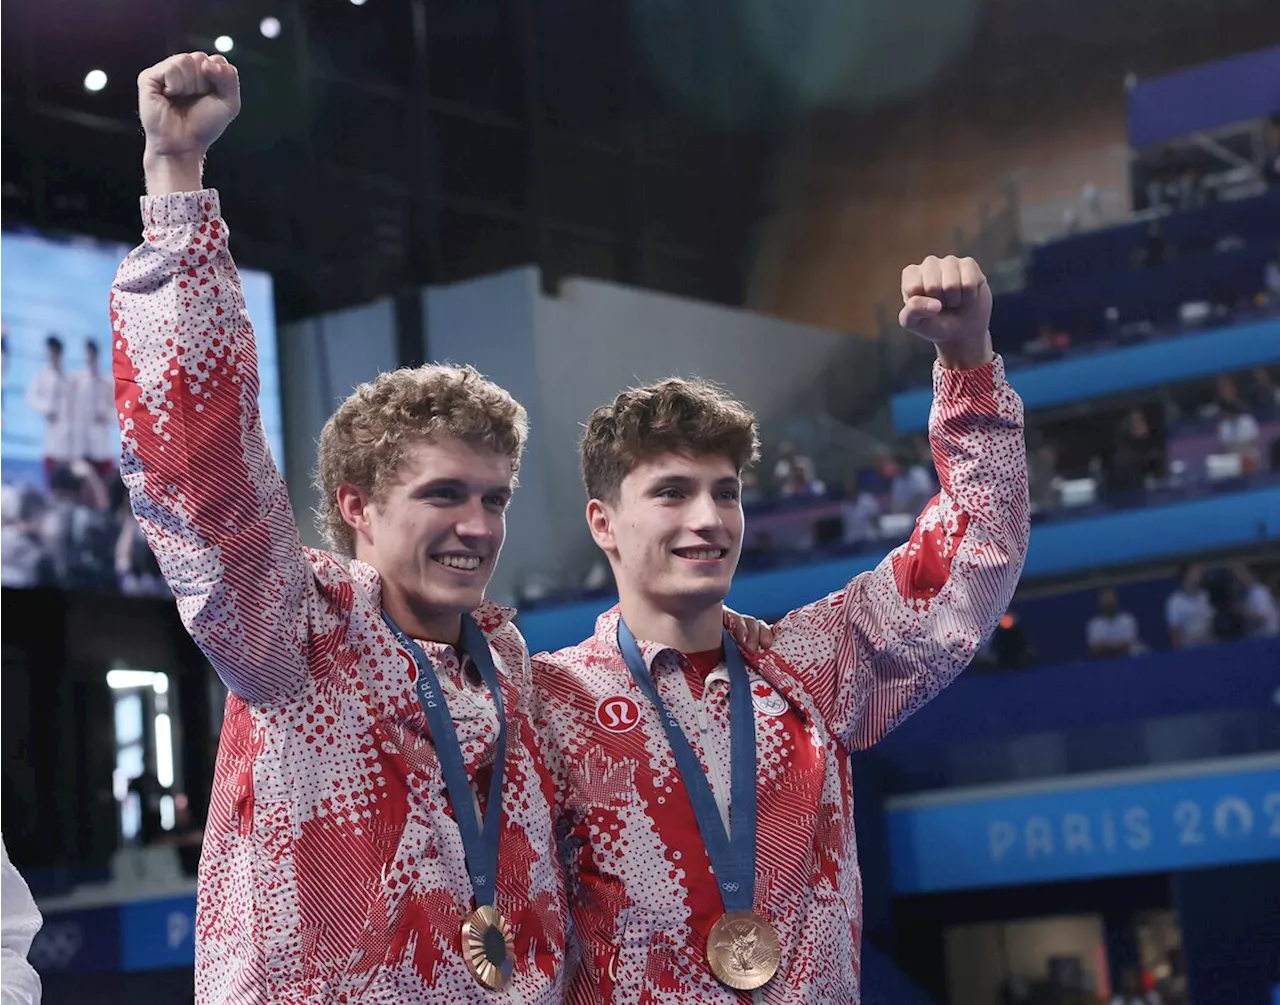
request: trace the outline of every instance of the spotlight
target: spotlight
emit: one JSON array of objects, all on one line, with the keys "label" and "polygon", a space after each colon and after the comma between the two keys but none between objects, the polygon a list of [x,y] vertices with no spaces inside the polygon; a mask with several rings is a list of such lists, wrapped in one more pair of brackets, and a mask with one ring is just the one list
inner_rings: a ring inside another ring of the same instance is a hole
[{"label": "spotlight", "polygon": [[368,0],[350,0],[351,3],[356,6],[363,6]]},{"label": "spotlight", "polygon": [[274,39],[280,35],[281,31],[281,22],[275,17],[269,16],[262,19],[260,23],[260,32],[265,38]]},{"label": "spotlight", "polygon": [[94,69],[87,73],[84,79],[83,84],[86,90],[93,92],[101,91],[107,84],[108,78],[105,72],[100,69]]},{"label": "spotlight", "polygon": [[215,40],[214,44],[216,49],[221,53],[226,53],[231,51],[234,47],[234,40],[229,35],[220,35]]}]

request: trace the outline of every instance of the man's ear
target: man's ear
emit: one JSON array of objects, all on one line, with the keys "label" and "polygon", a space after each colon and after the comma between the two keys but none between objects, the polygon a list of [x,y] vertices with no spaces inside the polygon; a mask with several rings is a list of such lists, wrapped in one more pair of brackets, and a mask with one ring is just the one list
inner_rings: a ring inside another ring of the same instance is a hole
[{"label": "man's ear", "polygon": [[345,523],[353,529],[356,537],[371,541],[371,511],[373,507],[372,501],[363,489],[350,483],[342,483],[336,488],[335,495],[339,511]]},{"label": "man's ear", "polygon": [[613,554],[616,550],[613,527],[614,515],[609,505],[598,499],[590,499],[586,508],[586,520],[594,541],[607,554]]}]

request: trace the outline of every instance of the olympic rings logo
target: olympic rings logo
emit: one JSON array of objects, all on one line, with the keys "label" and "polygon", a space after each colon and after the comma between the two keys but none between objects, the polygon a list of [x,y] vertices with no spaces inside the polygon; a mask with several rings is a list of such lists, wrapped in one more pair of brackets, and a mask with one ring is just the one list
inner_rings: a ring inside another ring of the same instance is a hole
[{"label": "olympic rings logo", "polygon": [[45,924],[33,941],[28,957],[30,963],[38,970],[55,970],[67,968],[74,960],[83,946],[83,934],[80,924],[73,922],[56,922]]}]

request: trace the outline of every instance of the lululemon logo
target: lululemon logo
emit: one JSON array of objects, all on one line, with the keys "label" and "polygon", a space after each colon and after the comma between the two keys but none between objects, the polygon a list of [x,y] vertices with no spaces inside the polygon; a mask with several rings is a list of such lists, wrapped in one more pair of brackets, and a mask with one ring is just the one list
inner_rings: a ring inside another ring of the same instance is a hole
[{"label": "lululemon logo", "polygon": [[596,715],[598,724],[605,730],[616,733],[625,733],[634,728],[639,722],[639,707],[633,699],[623,694],[604,698],[597,704]]}]

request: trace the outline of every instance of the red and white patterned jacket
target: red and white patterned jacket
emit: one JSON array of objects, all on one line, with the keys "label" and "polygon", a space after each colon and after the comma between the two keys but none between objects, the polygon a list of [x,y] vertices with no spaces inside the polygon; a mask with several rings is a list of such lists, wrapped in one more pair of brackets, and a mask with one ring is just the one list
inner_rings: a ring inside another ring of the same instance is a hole
[{"label": "red and white patterned jacket", "polygon": [[[552,827],[550,783],[532,733],[530,657],[509,611],[487,603],[476,612],[501,676],[510,732],[496,901],[515,927],[517,955],[513,991],[487,991],[466,970],[460,951],[459,924],[474,905],[459,834],[413,682],[417,670],[380,619],[380,581],[372,567],[301,546],[283,480],[269,453],[259,417],[256,347],[215,191],[144,199],[145,242],[123,262],[112,290],[113,362],[124,442],[122,469],[137,517],[175,595],[184,622],[229,689],[200,871],[196,947],[197,1003],[385,1003],[389,1005],[561,1001],[566,904]],[[452,647],[423,643],[437,665],[472,778],[492,770],[497,719],[488,690],[469,679]]]},{"label": "red and white patterned jacket", "polygon": [[[854,836],[850,750],[869,747],[961,673],[1007,608],[1024,562],[1030,529],[1022,407],[998,360],[967,373],[936,369],[930,435],[942,492],[926,507],[909,542],[841,590],[778,621],[773,649],[748,657],[757,732],[758,849],[755,909],[773,921],[783,945],[780,972],[755,998],[771,1004],[860,1002],[861,883]],[[753,993],[725,989],[713,977],[704,957],[709,930],[724,910],[697,825],[659,719],[633,682],[616,644],[617,609],[600,617],[594,637],[575,647],[535,658],[536,722],[555,781],[578,962],[566,996],[570,1004],[751,1002]],[[643,659],[710,777],[723,816],[729,808],[728,678],[723,665],[708,677],[702,701],[695,700],[675,651],[641,641]]]}]

